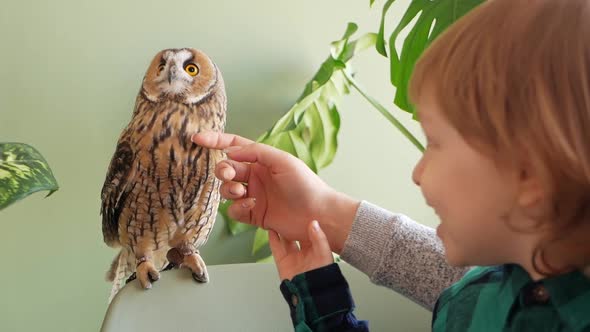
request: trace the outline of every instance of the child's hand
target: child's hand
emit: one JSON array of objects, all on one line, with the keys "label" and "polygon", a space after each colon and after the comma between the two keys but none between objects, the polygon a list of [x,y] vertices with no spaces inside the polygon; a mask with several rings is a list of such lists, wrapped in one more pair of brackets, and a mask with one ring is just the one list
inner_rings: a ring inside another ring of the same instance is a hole
[{"label": "child's hand", "polygon": [[300,248],[295,241],[289,241],[281,237],[275,231],[269,230],[269,243],[279,274],[281,280],[290,280],[298,274],[329,265],[333,262],[332,252],[325,234],[321,229],[317,221],[313,220],[308,226],[308,236],[309,242],[300,242]]},{"label": "child's hand", "polygon": [[255,142],[240,136],[227,133],[211,132],[202,132],[192,136],[192,140],[200,146],[212,149],[225,149],[228,159],[219,162],[215,169],[216,177],[222,181],[220,191],[223,198],[234,201],[227,210],[229,217],[244,223],[251,224],[266,230],[272,229],[288,239],[306,239],[309,220],[320,220],[333,250],[340,253],[348,236],[360,202],[331,188],[301,160],[286,152],[268,145]]}]

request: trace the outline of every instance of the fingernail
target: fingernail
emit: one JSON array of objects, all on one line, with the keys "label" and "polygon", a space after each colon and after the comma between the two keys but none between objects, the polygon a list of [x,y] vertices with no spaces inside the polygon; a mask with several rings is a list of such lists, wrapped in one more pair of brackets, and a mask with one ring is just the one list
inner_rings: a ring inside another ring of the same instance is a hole
[{"label": "fingernail", "polygon": [[210,136],[215,133],[209,131],[206,131],[202,132],[196,133],[191,136],[191,141],[195,142],[197,139],[198,138],[202,138],[200,139],[206,138]]},{"label": "fingernail", "polygon": [[224,179],[229,180],[231,180],[232,176],[232,171],[228,168],[223,171],[223,175]]},{"label": "fingernail", "polygon": [[254,207],[256,203],[256,199],[254,198],[249,198],[242,202],[241,206],[244,208],[249,209],[253,208]]},{"label": "fingernail", "polygon": [[312,223],[312,227],[315,232],[318,232],[320,229],[319,224],[317,220],[313,220]]},{"label": "fingernail", "polygon": [[193,134],[191,137],[191,141],[194,142],[196,141],[198,136],[201,136],[201,134],[197,133],[198,134]]},{"label": "fingernail", "polygon": [[230,194],[238,196],[236,195],[243,195],[243,189],[239,188],[239,189],[234,187],[230,187],[229,191],[230,193]]},{"label": "fingernail", "polygon": [[223,150],[225,153],[229,153],[237,151],[243,148],[242,146],[232,146],[228,147]]}]

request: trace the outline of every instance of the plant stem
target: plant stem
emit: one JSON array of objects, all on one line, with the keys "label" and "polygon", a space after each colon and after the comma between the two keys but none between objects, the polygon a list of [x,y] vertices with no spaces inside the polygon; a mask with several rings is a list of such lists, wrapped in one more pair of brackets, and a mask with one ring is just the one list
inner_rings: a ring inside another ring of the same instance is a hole
[{"label": "plant stem", "polygon": [[376,100],[372,97],[367,94],[350,75],[349,73],[343,70],[344,75],[351,85],[370,103],[395,127],[415,146],[422,152],[424,151],[423,145],[419,142],[417,138],[413,136],[411,132],[398,120],[383,106]]}]

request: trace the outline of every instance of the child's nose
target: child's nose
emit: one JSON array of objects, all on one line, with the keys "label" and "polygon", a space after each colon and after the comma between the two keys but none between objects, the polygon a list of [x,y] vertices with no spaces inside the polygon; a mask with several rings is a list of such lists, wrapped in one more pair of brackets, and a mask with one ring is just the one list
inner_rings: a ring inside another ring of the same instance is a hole
[{"label": "child's nose", "polygon": [[414,168],[412,175],[412,179],[414,183],[418,186],[420,186],[420,180],[424,167],[424,158],[422,157],[417,163]]}]

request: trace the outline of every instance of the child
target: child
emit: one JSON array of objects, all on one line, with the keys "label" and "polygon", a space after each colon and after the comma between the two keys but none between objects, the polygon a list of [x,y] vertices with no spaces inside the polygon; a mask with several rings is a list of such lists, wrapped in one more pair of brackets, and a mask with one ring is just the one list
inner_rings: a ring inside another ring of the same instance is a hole
[{"label": "child", "polygon": [[196,143],[215,148],[227,148],[229,160],[218,165],[216,175],[223,180],[222,196],[235,200],[228,213],[238,219],[270,230],[270,243],[282,282],[281,289],[289,304],[296,331],[368,331],[367,322],[357,321],[352,312],[353,304],[345,280],[331,258],[330,250],[340,253],[343,259],[367,274],[375,282],[392,288],[433,311],[433,331],[590,331],[590,242],[590,64],[590,3],[586,0],[491,0],[480,5],[439,36],[416,65],[409,90],[429,145],[414,170],[413,179],[441,220],[436,232],[445,250],[432,231],[401,215],[389,213],[366,202],[359,202],[330,188],[293,156],[234,135],[200,134],[193,138]]}]

